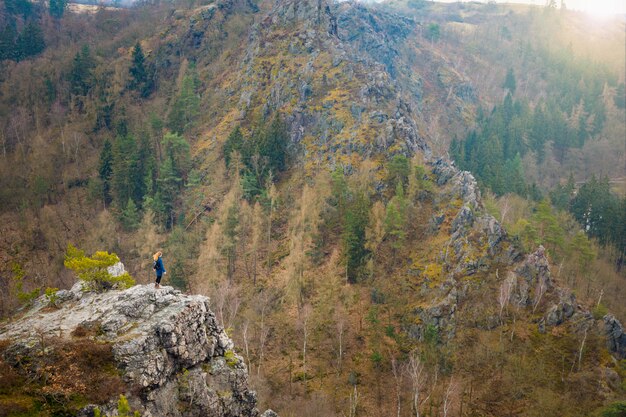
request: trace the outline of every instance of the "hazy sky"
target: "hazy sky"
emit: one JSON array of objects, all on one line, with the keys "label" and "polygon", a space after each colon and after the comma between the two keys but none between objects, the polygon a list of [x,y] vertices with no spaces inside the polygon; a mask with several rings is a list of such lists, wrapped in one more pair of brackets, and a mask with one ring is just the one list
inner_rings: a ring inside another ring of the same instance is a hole
[{"label": "hazy sky", "polygon": [[[585,11],[600,17],[615,14],[626,14],[626,0],[565,0],[565,4],[568,9],[579,10]],[[496,0],[497,3],[518,3],[540,5],[542,6],[546,4],[546,0]],[[455,2],[459,0],[438,0],[436,1],[449,2]],[[557,0],[557,4],[560,8],[561,0]],[[372,1],[380,2],[385,0],[369,0]],[[488,2],[485,0],[481,1],[484,2]]]}]

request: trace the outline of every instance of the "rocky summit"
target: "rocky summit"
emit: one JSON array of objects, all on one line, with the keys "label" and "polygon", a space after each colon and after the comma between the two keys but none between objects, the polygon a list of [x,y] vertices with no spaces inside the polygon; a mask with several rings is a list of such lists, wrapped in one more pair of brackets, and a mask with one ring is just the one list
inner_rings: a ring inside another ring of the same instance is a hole
[{"label": "rocky summit", "polygon": [[[137,285],[125,290],[111,290],[104,292],[88,292],[81,281],[68,290],[59,291],[55,300],[51,304],[44,296],[37,300],[32,308],[1,328],[0,340],[7,345],[4,362],[17,364],[32,356],[53,356],[55,347],[91,334],[100,345],[111,346],[115,368],[122,376],[131,408],[146,416],[214,416],[267,417],[275,415],[270,409],[261,415],[256,408],[256,393],[248,388],[247,370],[242,358],[235,352],[233,342],[218,324],[207,297],[196,295],[187,295],[167,286],[155,289],[153,285]],[[110,403],[86,405],[78,415],[91,416],[96,407],[106,414],[116,409],[117,398],[112,398]]]}]

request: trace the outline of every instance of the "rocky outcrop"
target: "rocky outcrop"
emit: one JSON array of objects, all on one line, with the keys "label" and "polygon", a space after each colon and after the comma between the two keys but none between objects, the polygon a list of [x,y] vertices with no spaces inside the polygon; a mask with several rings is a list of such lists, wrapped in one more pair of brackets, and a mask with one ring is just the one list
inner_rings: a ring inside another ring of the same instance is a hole
[{"label": "rocky outcrop", "polygon": [[[102,293],[84,291],[82,283],[77,283],[71,290],[59,291],[57,308],[50,308],[45,298],[38,299],[34,306],[21,317],[0,330],[0,338],[15,346],[5,350],[5,356],[17,351],[22,355],[31,350],[38,349],[39,340],[48,337],[71,339],[80,331],[92,333],[97,341],[111,345],[116,364],[129,388],[129,400],[134,409],[140,410],[143,416],[224,416],[257,417],[256,394],[248,388],[246,367],[241,357],[235,353],[233,343],[216,320],[207,297],[196,295],[185,295],[169,286],[157,290],[151,285],[138,285],[126,290],[113,290]],[[105,412],[114,408],[113,404],[99,404]],[[91,407],[84,409],[88,416]]]},{"label": "rocky outcrop", "polygon": [[563,289],[558,289],[557,291],[559,299],[558,303],[549,308],[545,317],[545,323],[549,326],[557,326],[563,323],[574,315],[579,306],[573,294],[569,290]]},{"label": "rocky outcrop", "polygon": [[399,54],[397,47],[411,33],[416,26],[415,22],[409,18],[380,10],[375,10],[358,3],[351,4],[344,3],[337,6],[338,37],[342,40],[349,43],[353,43],[356,48],[374,61],[384,65],[387,71],[394,78],[396,74],[396,65],[395,61]]},{"label": "rocky outcrop", "polygon": [[[538,250],[528,255],[525,259],[515,270],[515,281],[514,290],[511,299],[519,305],[532,308],[534,312],[540,304],[541,300],[545,300],[546,306],[538,311],[544,311],[543,316],[538,322],[538,330],[545,333],[548,327],[553,327],[568,324],[575,333],[582,334],[597,328],[598,321],[594,320],[592,313],[582,305],[578,303],[574,294],[567,288],[560,287],[555,284],[550,274],[549,263],[544,249],[541,245]],[[599,331],[606,337],[608,350],[618,358],[626,358],[626,335],[620,322],[613,316],[609,314],[604,317],[604,331]]]},{"label": "rocky outcrop", "polygon": [[512,300],[521,306],[529,306],[540,302],[540,298],[552,287],[552,281],[550,273],[549,263],[542,245],[535,252],[528,255],[524,261],[515,269],[515,273],[518,277],[517,281],[516,290],[512,296]]},{"label": "rocky outcrop", "polygon": [[272,11],[268,17],[264,20],[263,24],[267,27],[271,25],[289,25],[298,22],[303,23],[307,29],[316,30],[321,30],[327,34],[333,36],[337,36],[337,23],[335,15],[332,13],[329,5],[326,1],[320,0],[288,0],[276,2]]},{"label": "rocky outcrop", "polygon": [[607,338],[607,345],[610,351],[614,353],[619,359],[626,359],[626,333],[625,333],[621,323],[612,315],[609,314],[604,317],[605,331]]}]

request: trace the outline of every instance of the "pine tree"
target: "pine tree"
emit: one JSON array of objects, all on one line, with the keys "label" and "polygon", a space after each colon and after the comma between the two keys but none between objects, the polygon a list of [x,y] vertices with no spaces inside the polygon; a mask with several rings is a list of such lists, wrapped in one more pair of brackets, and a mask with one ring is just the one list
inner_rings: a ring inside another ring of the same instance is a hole
[{"label": "pine tree", "polygon": [[18,60],[37,55],[45,49],[45,42],[42,30],[35,22],[31,21],[22,31],[17,38],[16,43],[16,57]]},{"label": "pine tree", "polygon": [[168,127],[173,131],[179,134],[183,134],[187,130],[192,127],[199,113],[200,99],[196,92],[195,85],[195,74],[184,76],[180,91],[170,111],[168,118]]},{"label": "pine tree", "polygon": [[113,152],[111,142],[107,139],[104,144],[103,148],[101,152],[98,171],[100,180],[102,181],[102,195],[105,206],[109,205],[112,201],[111,188],[111,182],[113,174]]},{"label": "pine tree", "polygon": [[328,204],[332,208],[327,220],[328,226],[331,230],[337,230],[342,226],[342,222],[345,217],[348,195],[349,195],[347,182],[342,168],[337,167],[331,175],[331,194],[328,200]]},{"label": "pine tree", "polygon": [[458,140],[455,134],[452,140],[449,147],[449,151],[450,157],[456,164],[460,169],[464,165],[465,159],[463,142]]},{"label": "pine tree", "polygon": [[258,154],[263,157],[267,157],[269,168],[274,172],[284,171],[286,168],[286,156],[288,135],[285,123],[283,122],[278,113],[276,113],[273,118],[269,126],[264,130],[259,139],[257,145]]},{"label": "pine tree", "polygon": [[64,13],[67,6],[67,0],[49,0],[49,14],[53,17],[59,19],[63,16]]},{"label": "pine tree", "polygon": [[235,201],[235,204],[230,205],[227,209],[227,214],[222,225],[224,236],[224,243],[221,250],[227,261],[227,276],[230,282],[232,280],[235,272],[235,265],[237,250],[237,246],[239,239],[239,219],[240,215],[239,208],[239,203]]},{"label": "pine tree", "polygon": [[596,256],[594,249],[590,241],[582,230],[579,230],[569,244],[569,248],[577,261],[580,273],[586,273],[591,263]]},{"label": "pine tree", "polygon": [[557,253],[557,250],[562,249],[564,245],[564,232],[552,210],[552,208],[548,200],[545,199],[539,202],[533,215],[533,220],[537,227],[538,237],[542,239],[542,243],[545,243],[547,248],[554,257]]},{"label": "pine tree", "polygon": [[136,165],[135,159],[137,154],[137,147],[136,142],[133,136],[126,135],[117,137],[113,146],[113,151],[112,190],[119,207],[123,207],[129,198],[133,197],[134,191],[133,179],[134,177],[134,169]]},{"label": "pine tree", "polygon": [[558,184],[554,190],[550,194],[550,199],[552,204],[558,209],[563,210],[568,210],[570,202],[575,190],[575,182],[572,174],[570,173],[567,183],[564,185]]},{"label": "pine tree", "polygon": [[77,53],[73,59],[72,68],[69,75],[70,89],[71,93],[77,95],[86,95],[90,90],[93,84],[92,71],[95,66],[95,63],[88,46],[84,45],[79,53]]},{"label": "pine tree", "polygon": [[408,180],[410,172],[410,168],[409,161],[406,156],[399,154],[400,155],[395,155],[387,165],[387,173],[386,182],[389,187],[395,187],[398,182],[401,182],[404,188],[408,184]]},{"label": "pine tree", "polygon": [[15,29],[12,25],[9,24],[8,23],[0,33],[0,60],[10,59],[12,60],[17,58],[16,48],[15,41],[16,43],[17,34]]},{"label": "pine tree", "polygon": [[34,3],[28,0],[5,0],[4,3],[5,9],[8,15],[13,16],[22,15],[24,20],[28,19],[29,17],[33,15],[33,7]]},{"label": "pine tree", "polygon": [[369,221],[369,202],[366,196],[363,192],[358,192],[350,206],[346,212],[345,225],[343,236],[344,250],[346,258],[346,271],[349,282],[355,283],[362,272],[366,258],[369,252],[366,248],[366,231]]},{"label": "pine tree", "polygon": [[231,158],[233,152],[237,152],[241,155],[243,150],[244,144],[244,139],[239,126],[237,126],[229,135],[224,144],[223,149],[223,154],[227,169],[230,166]]},{"label": "pine tree", "polygon": [[120,216],[120,220],[124,229],[128,231],[136,230],[139,224],[140,220],[140,214],[135,203],[132,198],[129,198],[125,208],[121,211]]},{"label": "pine tree", "polygon": [[150,139],[146,134],[142,134],[140,141],[137,145],[135,153],[131,158],[131,177],[129,178],[131,185],[131,196],[135,203],[140,207],[153,182],[155,167],[154,153]]},{"label": "pine tree", "polygon": [[405,226],[406,226],[407,203],[402,185],[399,181],[396,187],[396,193],[395,195],[388,204],[386,209],[385,226],[386,232],[393,240],[392,245],[394,249],[398,249],[402,247],[406,234]]},{"label": "pine tree", "polygon": [[516,89],[516,80],[513,69],[509,68],[506,75],[504,83],[502,87],[510,92],[510,94],[514,94]]},{"label": "pine tree", "polygon": [[139,42],[137,42],[133,49],[132,56],[132,62],[129,71],[131,78],[129,84],[129,88],[136,91],[144,98],[149,96],[152,90],[152,84],[145,65],[145,57],[143,51]]},{"label": "pine tree", "polygon": [[69,243],[65,255],[64,263],[65,267],[76,272],[79,278],[91,285],[97,290],[101,290],[115,284],[119,284],[124,287],[130,287],[136,283],[133,279],[127,272],[115,278],[108,272],[107,268],[121,261],[115,253],[110,253],[103,251],[97,251],[91,257],[87,257],[84,251],[78,249]]},{"label": "pine tree", "polygon": [[441,32],[440,31],[440,25],[435,23],[431,23],[428,27],[428,31],[429,37],[431,40],[431,42],[435,42],[439,40]]},{"label": "pine tree", "polygon": [[518,153],[514,158],[506,161],[503,174],[504,174],[503,189],[502,188],[503,193],[512,192],[524,197],[526,193],[526,186],[524,176],[524,172],[520,155]]},{"label": "pine tree", "polygon": [[159,217],[163,225],[169,230],[174,226],[176,218],[176,209],[180,198],[179,196],[182,184],[182,179],[178,175],[175,168],[175,164],[172,157],[167,157],[162,166],[160,174],[157,182],[158,190],[155,196],[155,205],[153,208],[155,212]]},{"label": "pine tree", "polygon": [[166,157],[170,157],[173,162],[173,166],[176,174],[184,180],[186,180],[191,167],[190,145],[184,137],[176,133],[168,133],[163,137],[161,145]]}]

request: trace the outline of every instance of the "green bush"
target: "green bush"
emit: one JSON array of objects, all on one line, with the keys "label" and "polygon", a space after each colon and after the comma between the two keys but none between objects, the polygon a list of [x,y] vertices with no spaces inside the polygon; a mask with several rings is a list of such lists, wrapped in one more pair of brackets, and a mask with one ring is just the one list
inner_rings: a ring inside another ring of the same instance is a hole
[{"label": "green bush", "polygon": [[140,417],[140,413],[139,411],[135,411],[133,412],[130,407],[128,401],[124,395],[120,395],[120,397],[118,401],[118,416],[121,417],[131,417],[131,415],[134,417]]},{"label": "green bush", "polygon": [[626,417],[626,401],[619,401],[602,408],[596,415],[600,417]]},{"label": "green bush", "polygon": [[58,299],[57,293],[59,289],[57,288],[51,288],[49,287],[45,289],[45,296],[48,302],[49,307],[50,306],[56,306]]},{"label": "green bush", "polygon": [[110,254],[105,251],[97,251],[91,257],[87,257],[83,251],[78,249],[72,245],[68,244],[64,263],[65,267],[76,272],[80,279],[92,285],[95,290],[101,290],[116,285],[123,288],[127,288],[135,284],[134,280],[127,272],[117,277],[112,276],[108,271],[107,268],[114,265],[120,261],[118,256],[113,253]]},{"label": "green bush", "polygon": [[235,354],[232,350],[228,350],[224,353],[224,357],[228,366],[232,368],[237,365],[239,361]]},{"label": "green bush", "polygon": [[597,320],[601,319],[608,313],[608,309],[607,308],[604,304],[600,303],[595,307],[594,308],[592,312],[593,317]]},{"label": "green bush", "polygon": [[33,300],[39,296],[40,291],[40,287],[38,287],[29,292],[23,290],[24,280],[26,273],[19,263],[12,263],[12,269],[14,282],[16,293],[18,299],[21,304],[29,305]]}]

